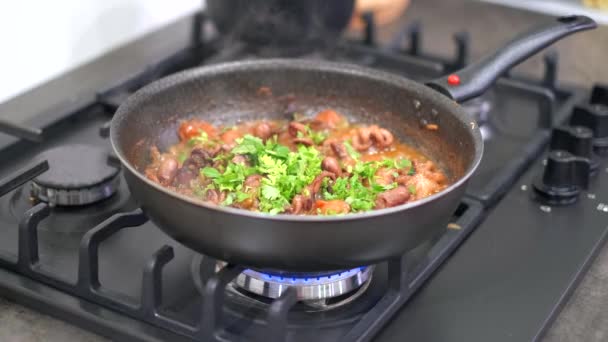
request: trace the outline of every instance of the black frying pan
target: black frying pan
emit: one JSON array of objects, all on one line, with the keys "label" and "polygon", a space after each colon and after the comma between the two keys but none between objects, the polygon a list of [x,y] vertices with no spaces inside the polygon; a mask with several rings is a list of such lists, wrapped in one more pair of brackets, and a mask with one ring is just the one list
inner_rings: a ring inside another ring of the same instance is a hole
[{"label": "black frying pan", "polygon": [[[588,17],[574,16],[560,18],[517,38],[493,54],[459,72],[460,84],[448,84],[448,76],[424,85],[395,75],[351,65],[314,61],[282,59],[248,61],[209,66],[184,71],[157,81],[136,92],[118,109],[111,126],[111,142],[124,167],[126,180],[133,195],[149,217],[171,237],[200,253],[226,261],[251,267],[299,271],[333,270],[372,264],[401,255],[444,229],[464,193],[467,182],[480,162],[483,144],[478,126],[457,103],[479,95],[509,68],[561,38],[578,31],[594,28],[596,24]],[[312,114],[323,108],[333,108],[357,122],[375,123],[388,128],[400,139],[417,147],[444,169],[453,182],[446,190],[425,199],[391,208],[337,217],[315,216],[269,215],[232,208],[214,206],[177,194],[147,179],[142,173],[149,161],[149,146],[156,145],[162,150],[178,141],[177,128],[182,120],[197,116],[216,124],[258,119],[284,119],[288,110]],[[421,128],[421,120],[439,124],[439,130],[432,131]],[[273,96],[257,94],[261,86],[271,87]]]}]

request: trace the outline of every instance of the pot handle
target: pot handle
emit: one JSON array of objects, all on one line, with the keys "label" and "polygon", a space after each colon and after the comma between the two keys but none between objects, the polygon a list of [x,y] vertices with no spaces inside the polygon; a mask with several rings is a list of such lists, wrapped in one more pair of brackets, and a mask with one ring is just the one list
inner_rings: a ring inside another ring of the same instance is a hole
[{"label": "pot handle", "polygon": [[480,95],[486,90],[503,74],[511,68],[544,48],[561,39],[576,32],[595,28],[598,24],[590,18],[585,16],[564,16],[518,36],[493,53],[488,55],[460,70],[451,74],[426,83],[430,87],[458,102],[462,102]]}]

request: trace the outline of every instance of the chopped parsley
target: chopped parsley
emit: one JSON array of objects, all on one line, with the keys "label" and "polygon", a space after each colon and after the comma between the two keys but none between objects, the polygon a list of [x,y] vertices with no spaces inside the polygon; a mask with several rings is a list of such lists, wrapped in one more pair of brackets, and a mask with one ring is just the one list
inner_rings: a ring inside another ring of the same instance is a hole
[{"label": "chopped parsley", "polygon": [[[262,212],[273,214],[282,213],[289,205],[296,194],[306,194],[307,187],[321,172],[322,154],[313,146],[298,145],[297,151],[292,151],[286,146],[279,144],[276,137],[264,141],[249,134],[236,140],[237,145],[229,152],[218,155],[214,160],[226,161],[216,168],[208,166],[201,169],[200,174],[211,181],[208,187],[227,192],[227,196],[221,204],[226,205],[242,202],[254,196],[259,200],[258,209]],[[360,155],[346,140],[344,144],[348,152],[356,161],[355,165],[346,167],[350,175],[346,177],[339,177],[334,181],[324,180],[321,187],[321,198],[325,200],[342,200],[349,204],[352,212],[368,211],[374,208],[377,194],[397,187],[396,183],[385,185],[379,184],[376,179],[376,173],[382,168],[413,170],[412,162],[405,158],[363,162],[359,159]],[[246,178],[254,174],[262,175],[260,187],[253,192],[242,187]],[[245,155],[249,163],[233,163],[232,158],[236,155]],[[409,186],[409,190],[413,195],[416,189]],[[309,130],[309,136],[316,133]]]},{"label": "chopped parsley", "polygon": [[408,159],[404,158],[394,159],[394,167],[400,169],[406,169],[408,170],[407,174],[410,175],[414,175],[415,173],[415,169],[413,163]]},{"label": "chopped parsley", "polygon": [[409,185],[408,187],[408,191],[413,195],[417,194],[416,193],[416,187],[413,185]]},{"label": "chopped parsley", "polygon": [[320,131],[315,131],[311,129],[309,125],[306,125],[306,131],[308,136],[310,137],[314,144],[319,145],[328,137],[328,134],[324,132]]},{"label": "chopped parsley", "polygon": [[324,132],[317,132],[313,131],[310,133],[310,137],[315,144],[318,145],[322,144],[328,136],[328,134]]},{"label": "chopped parsley", "polygon": [[[378,170],[386,165],[386,161],[374,161],[370,162],[360,162],[356,164],[352,171],[353,174],[348,178],[337,178],[333,185],[326,188],[323,194],[324,198],[328,200],[332,200],[336,199],[343,200],[350,205],[352,212],[367,211],[373,209],[377,195],[380,193],[397,187],[396,183],[385,185],[378,184],[375,179],[375,175]],[[366,182],[370,186],[365,186]]]},{"label": "chopped parsley", "polygon": [[360,153],[357,152],[353,147],[350,142],[349,140],[343,142],[343,143],[350,157],[354,159],[358,159],[360,157]]},{"label": "chopped parsley", "polygon": [[394,162],[395,167],[401,169],[408,168],[408,169],[412,167],[412,162],[408,159],[403,158],[399,158],[400,159],[396,159]]},{"label": "chopped parsley", "polygon": [[190,154],[186,151],[180,151],[177,157],[178,162],[179,160],[179,163],[184,163],[187,159],[189,155]]},{"label": "chopped parsley", "polygon": [[251,135],[247,135],[236,141],[238,145],[231,150],[230,155],[246,155],[250,161],[252,165],[236,164],[230,161],[226,165],[224,172],[211,167],[206,167],[200,170],[202,175],[212,180],[213,185],[221,191],[229,191],[228,196],[222,204],[229,205],[235,201],[240,202],[246,199],[251,195],[240,192],[243,183],[246,177],[253,174],[259,174],[264,176],[261,181],[259,210],[274,214],[283,212],[296,194],[301,193],[307,185],[311,183],[321,171],[321,154],[313,147],[299,146],[297,152],[290,151],[288,147],[278,144],[276,139],[268,139],[265,143],[260,139]]},{"label": "chopped parsley", "polygon": [[188,145],[191,147],[198,146],[196,145],[203,146],[208,146],[210,147],[215,146],[219,143],[217,142],[219,141],[210,139],[208,135],[205,131],[200,131],[199,135],[193,137],[188,140]]},{"label": "chopped parsley", "polygon": [[237,202],[242,202],[250,198],[251,198],[251,194],[240,191],[238,191],[234,194],[236,194],[236,198]]},{"label": "chopped parsley", "polygon": [[221,177],[221,173],[216,169],[211,167],[206,167],[202,169],[201,170],[200,172],[206,177],[214,179],[220,177]]},{"label": "chopped parsley", "polygon": [[198,136],[196,136],[188,140],[188,144],[191,146],[193,146],[199,144],[205,144],[209,142],[209,139],[207,134],[205,131],[201,131]]}]

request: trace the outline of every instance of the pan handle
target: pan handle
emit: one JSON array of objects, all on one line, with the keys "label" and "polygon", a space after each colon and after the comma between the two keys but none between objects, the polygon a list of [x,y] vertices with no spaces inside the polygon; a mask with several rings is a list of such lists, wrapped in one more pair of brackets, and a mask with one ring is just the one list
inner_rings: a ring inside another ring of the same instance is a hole
[{"label": "pan handle", "polygon": [[563,16],[550,22],[518,36],[498,50],[486,56],[455,73],[430,81],[427,85],[458,102],[462,102],[480,95],[486,90],[503,74],[511,68],[544,48],[561,39],[576,32],[595,28],[598,24],[590,18],[585,16]]}]

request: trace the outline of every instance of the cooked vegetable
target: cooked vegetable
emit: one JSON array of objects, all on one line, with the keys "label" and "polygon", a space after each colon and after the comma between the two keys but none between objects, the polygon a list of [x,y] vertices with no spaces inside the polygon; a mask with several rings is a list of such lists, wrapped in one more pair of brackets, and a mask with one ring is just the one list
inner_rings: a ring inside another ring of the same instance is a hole
[{"label": "cooked vegetable", "polygon": [[264,121],[247,122],[233,127],[216,127],[202,120],[183,121],[178,131],[180,142],[161,154],[156,148],[152,147],[152,162],[145,172],[148,178],[173,190],[214,204],[273,214],[284,213],[318,215],[341,215],[395,206],[427,196],[442,190],[448,184],[445,175],[437,169],[433,163],[412,148],[397,141],[391,132],[376,125],[352,125],[339,113],[330,109],[320,112],[313,119],[300,118],[292,122]]}]

